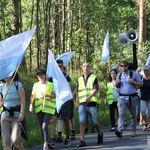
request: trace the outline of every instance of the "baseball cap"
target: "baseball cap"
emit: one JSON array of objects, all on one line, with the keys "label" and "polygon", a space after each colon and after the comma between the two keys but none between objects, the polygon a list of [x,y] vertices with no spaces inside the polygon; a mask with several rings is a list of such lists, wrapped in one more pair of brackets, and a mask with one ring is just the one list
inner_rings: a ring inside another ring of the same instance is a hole
[{"label": "baseball cap", "polygon": [[144,66],[143,70],[149,70],[150,68],[150,66]]},{"label": "baseball cap", "polygon": [[112,67],[112,70],[118,70],[119,68],[120,67],[116,65]]},{"label": "baseball cap", "polygon": [[37,73],[37,75],[40,74],[45,74],[46,76],[46,71],[43,69],[39,69]]}]

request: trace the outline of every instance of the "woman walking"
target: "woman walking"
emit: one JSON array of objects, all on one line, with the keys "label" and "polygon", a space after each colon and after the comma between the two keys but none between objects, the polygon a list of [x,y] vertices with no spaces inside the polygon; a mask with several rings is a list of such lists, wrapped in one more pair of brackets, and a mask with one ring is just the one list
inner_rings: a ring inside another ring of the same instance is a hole
[{"label": "woman walking", "polygon": [[13,77],[14,75],[11,76],[4,79],[5,83],[4,84],[0,86],[0,94],[1,92],[0,101],[0,107],[4,107],[3,108],[1,115],[1,132],[2,138],[3,150],[11,150],[11,149],[13,146],[20,150],[23,150],[23,145],[21,141],[21,128],[19,124],[19,122],[23,121],[24,117],[25,109],[25,92],[23,87],[21,83],[17,81],[20,79],[19,78],[18,73],[16,73],[14,79]]},{"label": "woman walking", "polygon": [[145,74],[143,77],[143,85],[140,89],[141,93],[141,97],[140,102],[141,110],[142,118],[144,123],[143,128],[144,131],[148,129],[149,127],[150,129],[150,66],[145,66],[143,70],[144,70],[144,74]]},{"label": "woman walking", "polygon": [[117,100],[119,96],[119,94],[116,87],[115,88],[116,81],[117,71],[114,69],[112,69],[109,74],[109,82],[107,84],[107,99],[106,97],[105,103],[109,105],[110,117],[111,127],[110,132],[116,131],[115,130],[115,122],[118,118],[116,117],[118,117],[118,113]]},{"label": "woman walking", "polygon": [[[37,116],[39,123],[43,139],[44,143],[43,146],[43,150],[48,150],[49,148],[47,147],[51,147],[48,142],[49,138],[48,140],[49,131],[48,133],[48,127],[51,117],[55,112],[56,106],[55,102],[52,100],[56,97],[54,92],[53,91],[53,83],[51,82],[46,81],[46,72],[44,69],[40,69],[37,73],[37,77],[39,81],[34,84],[33,87],[31,96],[30,101],[30,105],[29,110],[30,112],[34,112],[38,115]],[[53,147],[54,149],[54,144]]]}]

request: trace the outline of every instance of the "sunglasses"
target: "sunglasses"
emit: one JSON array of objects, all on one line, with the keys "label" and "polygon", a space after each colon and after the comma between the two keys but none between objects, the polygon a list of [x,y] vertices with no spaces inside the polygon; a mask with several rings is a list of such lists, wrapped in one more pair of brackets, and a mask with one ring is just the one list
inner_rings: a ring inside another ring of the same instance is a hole
[{"label": "sunglasses", "polygon": [[127,65],[119,65],[122,67],[127,67]]}]

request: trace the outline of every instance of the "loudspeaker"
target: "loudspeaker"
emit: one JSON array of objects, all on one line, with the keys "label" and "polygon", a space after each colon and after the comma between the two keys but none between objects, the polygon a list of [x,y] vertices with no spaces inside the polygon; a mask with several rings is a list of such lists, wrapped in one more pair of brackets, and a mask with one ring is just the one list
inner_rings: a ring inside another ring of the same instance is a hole
[{"label": "loudspeaker", "polygon": [[122,45],[127,44],[128,43],[127,38],[127,33],[121,33],[119,36],[119,44]]},{"label": "loudspeaker", "polygon": [[137,40],[138,36],[137,32],[134,30],[129,30],[126,35],[128,37],[126,37],[128,42],[133,42]]},{"label": "loudspeaker", "polygon": [[130,44],[137,40],[138,36],[138,33],[134,30],[130,30],[126,33],[121,33],[119,36],[119,44],[121,45]]}]

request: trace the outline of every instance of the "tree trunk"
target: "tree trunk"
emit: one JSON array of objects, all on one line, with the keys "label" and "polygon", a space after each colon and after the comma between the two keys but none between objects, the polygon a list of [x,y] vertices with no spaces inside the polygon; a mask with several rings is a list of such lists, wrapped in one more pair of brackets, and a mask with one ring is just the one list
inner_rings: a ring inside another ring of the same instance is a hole
[{"label": "tree trunk", "polygon": [[37,64],[38,70],[40,67],[40,35],[39,30],[40,32],[39,23],[40,25],[39,18],[39,6],[40,0],[37,0],[36,7],[36,21],[37,29],[36,33],[37,39]]},{"label": "tree trunk", "polygon": [[138,44],[138,49],[142,49],[142,41],[143,43],[146,39],[146,0],[140,0],[139,3],[139,36],[138,40],[139,46]]},{"label": "tree trunk", "polygon": [[46,2],[45,15],[45,31],[46,29],[45,34],[45,41],[46,39],[45,46],[45,54],[44,58],[45,62],[45,65],[47,65],[48,58],[47,60],[49,46],[50,40],[50,1],[48,1]]},{"label": "tree trunk", "polygon": [[[29,59],[30,64],[29,68],[31,69],[29,69],[31,74],[32,70],[32,53],[33,55],[32,46],[30,43],[30,56],[29,57],[30,61]],[[32,4],[31,17],[30,28],[32,28],[33,20],[34,6],[34,0],[32,0]]]},{"label": "tree trunk", "polygon": [[[21,30],[22,24],[21,9],[21,0],[12,0],[13,9],[12,10],[12,16],[13,14],[12,18],[12,22],[11,27],[12,35],[15,35],[20,33],[21,31],[22,33],[22,28]],[[25,72],[27,72],[27,67],[25,57],[24,57],[20,66],[20,69],[18,70],[21,70]]]}]

